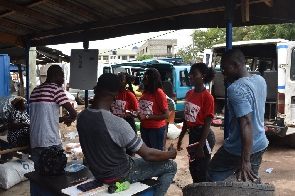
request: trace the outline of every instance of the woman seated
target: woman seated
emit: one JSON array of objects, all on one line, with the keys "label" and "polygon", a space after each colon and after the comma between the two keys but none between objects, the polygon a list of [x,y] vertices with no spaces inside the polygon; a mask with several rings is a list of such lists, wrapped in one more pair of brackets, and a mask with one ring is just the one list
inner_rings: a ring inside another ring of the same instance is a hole
[{"label": "woman seated", "polygon": [[30,119],[28,113],[26,112],[27,106],[27,101],[22,97],[16,97],[15,99],[11,101],[11,103],[14,107],[15,109],[12,113],[10,122],[9,123],[9,127],[7,139],[11,147],[19,147],[26,146],[30,144],[30,134],[29,130],[30,126]]}]

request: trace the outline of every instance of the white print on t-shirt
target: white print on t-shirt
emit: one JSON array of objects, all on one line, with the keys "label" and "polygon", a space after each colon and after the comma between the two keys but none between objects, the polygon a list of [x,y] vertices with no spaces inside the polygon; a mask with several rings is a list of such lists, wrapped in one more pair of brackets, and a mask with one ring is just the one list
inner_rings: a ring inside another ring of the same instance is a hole
[{"label": "white print on t-shirt", "polygon": [[187,102],[187,100],[184,104],[184,108],[185,120],[191,122],[196,122],[197,115],[200,110],[200,107],[199,106],[194,104],[190,102]]},{"label": "white print on t-shirt", "polygon": [[112,103],[111,107],[113,114],[119,115],[124,114],[125,114],[125,111],[126,101],[120,100],[116,100],[116,101]]},{"label": "white print on t-shirt", "polygon": [[140,114],[153,114],[152,108],[153,106],[153,102],[145,100],[140,100],[139,103],[140,110]]}]

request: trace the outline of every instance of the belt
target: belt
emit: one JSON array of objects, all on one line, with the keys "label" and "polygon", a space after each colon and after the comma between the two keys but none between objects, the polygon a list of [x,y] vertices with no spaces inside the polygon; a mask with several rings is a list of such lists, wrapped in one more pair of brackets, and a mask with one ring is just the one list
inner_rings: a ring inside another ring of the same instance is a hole
[{"label": "belt", "polygon": [[203,128],[203,125],[198,125],[196,126],[187,128],[191,130],[197,129],[199,129]]}]

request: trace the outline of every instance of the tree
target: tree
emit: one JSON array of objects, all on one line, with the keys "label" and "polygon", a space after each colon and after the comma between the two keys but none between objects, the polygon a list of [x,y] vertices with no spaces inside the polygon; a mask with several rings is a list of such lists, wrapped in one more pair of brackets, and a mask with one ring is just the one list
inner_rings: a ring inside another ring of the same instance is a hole
[{"label": "tree", "polygon": [[151,55],[140,55],[142,56],[137,56],[136,60],[141,61],[139,60],[151,59],[154,57]]},{"label": "tree", "polygon": [[191,62],[193,58],[193,54],[192,45],[188,45],[190,46],[186,46],[186,47],[179,50],[177,54],[177,56],[182,58],[185,63],[189,63]]}]

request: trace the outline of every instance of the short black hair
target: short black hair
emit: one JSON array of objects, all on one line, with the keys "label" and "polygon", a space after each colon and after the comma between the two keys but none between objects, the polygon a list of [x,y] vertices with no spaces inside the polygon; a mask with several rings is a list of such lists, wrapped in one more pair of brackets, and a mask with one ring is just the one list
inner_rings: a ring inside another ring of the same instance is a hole
[{"label": "short black hair", "polygon": [[224,62],[225,59],[232,61],[230,62],[235,62],[240,63],[240,64],[245,66],[245,64],[246,60],[244,55],[242,51],[238,49],[230,49],[226,51],[222,54],[221,62],[222,61]]},{"label": "short black hair", "polygon": [[120,85],[120,81],[119,76],[111,73],[103,73],[98,79],[96,87],[96,91],[99,92],[103,92],[101,91],[108,92],[118,92],[119,90]]},{"label": "short black hair", "polygon": [[54,74],[60,71],[62,71],[62,69],[59,65],[55,64],[53,65],[52,65],[48,68],[47,73],[47,78],[51,78],[50,79],[54,77]]}]

